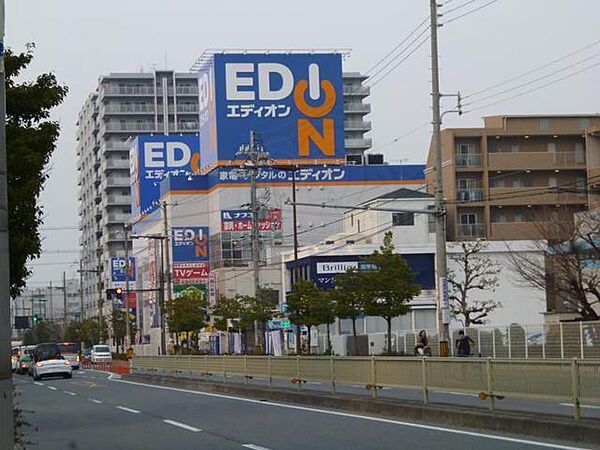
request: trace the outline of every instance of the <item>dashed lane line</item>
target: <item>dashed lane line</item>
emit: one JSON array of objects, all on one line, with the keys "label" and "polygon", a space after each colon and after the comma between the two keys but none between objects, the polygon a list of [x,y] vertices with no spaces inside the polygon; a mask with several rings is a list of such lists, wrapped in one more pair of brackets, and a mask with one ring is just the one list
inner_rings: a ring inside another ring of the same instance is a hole
[{"label": "dashed lane line", "polygon": [[89,398],[90,401],[96,404],[100,404],[104,403],[102,401],[97,399]]},{"label": "dashed lane line", "polygon": [[242,447],[243,447],[255,450],[270,450],[270,449],[266,447],[260,446],[253,444],[243,444]]},{"label": "dashed lane line", "polygon": [[48,389],[56,391],[59,389],[53,386],[46,386]]},{"label": "dashed lane line", "polygon": [[129,408],[122,406],[116,406],[116,408],[121,410],[124,411],[132,413],[139,414],[140,412],[141,411]]},{"label": "dashed lane line", "polygon": [[203,431],[200,429],[183,423],[168,419],[164,419],[163,422],[183,429],[194,432],[198,432]]},{"label": "dashed lane line", "polygon": [[33,383],[34,385],[43,386],[44,386],[44,384],[40,382],[37,382],[37,381]]},{"label": "dashed lane line", "polygon": [[69,391],[63,391],[64,393],[68,395],[75,396],[76,394],[76,393]]}]

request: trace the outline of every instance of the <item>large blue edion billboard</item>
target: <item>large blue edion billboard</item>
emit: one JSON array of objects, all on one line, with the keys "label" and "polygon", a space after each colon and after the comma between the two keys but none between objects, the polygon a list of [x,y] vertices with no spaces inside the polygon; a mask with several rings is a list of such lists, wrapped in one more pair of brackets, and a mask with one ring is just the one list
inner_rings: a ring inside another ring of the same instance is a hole
[{"label": "large blue edion billboard", "polygon": [[210,256],[209,249],[209,231],[208,227],[187,226],[189,227],[172,227],[172,259],[174,263],[187,263],[204,262],[209,261]]},{"label": "large blue edion billboard", "polygon": [[209,170],[218,165],[228,165],[241,158],[236,155],[242,145],[248,144],[250,130],[257,132],[257,141],[270,156],[275,164],[303,164],[343,163],[345,154],[343,120],[342,58],[340,54],[216,54],[201,70],[199,79],[200,93],[200,132],[202,149],[201,164],[203,171]]},{"label": "large blue edion billboard", "polygon": [[160,181],[168,175],[179,176],[187,176],[193,173],[199,173],[200,152],[199,137],[195,135],[140,135],[133,142],[130,153],[131,168],[132,204],[132,212],[134,217],[149,213],[157,207],[156,202],[160,196]]}]

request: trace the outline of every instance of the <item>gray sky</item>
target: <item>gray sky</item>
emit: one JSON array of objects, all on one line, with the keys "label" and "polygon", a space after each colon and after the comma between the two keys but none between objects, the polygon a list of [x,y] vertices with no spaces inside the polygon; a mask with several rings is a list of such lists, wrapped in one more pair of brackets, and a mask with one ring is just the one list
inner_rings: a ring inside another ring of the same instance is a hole
[{"label": "gray sky", "polygon": [[[21,51],[27,42],[36,42],[36,57],[26,76],[51,70],[70,90],[67,100],[55,112],[54,117],[61,122],[62,133],[52,163],[52,175],[41,198],[46,214],[46,227],[77,226],[76,118],[80,107],[102,73],[166,67],[185,72],[205,48],[352,48],[351,56],[345,63],[345,70],[366,71],[396,45],[428,15],[429,2],[425,0],[327,0],[295,2],[283,0],[237,0],[221,1],[187,0],[7,0],[6,45]],[[600,11],[599,0],[500,0],[444,27],[440,31],[441,91],[448,93],[460,90],[466,95],[488,87],[558,58],[600,39],[597,21]],[[375,86],[371,95],[374,148],[380,147],[430,120],[429,47],[427,42],[388,76]],[[445,126],[480,126],[482,115],[541,113],[600,113],[599,65],[573,77],[513,100],[488,107],[460,117],[446,116]],[[423,128],[382,149],[389,161],[425,162],[430,135],[430,127]],[[587,58],[591,59],[514,92],[536,87],[590,66],[599,61],[600,44],[570,58],[488,94],[493,94]],[[74,275],[74,265],[54,263],[75,260],[77,253],[52,253],[38,259],[30,285],[38,286],[50,280],[58,281],[63,270]],[[44,248],[48,250],[77,251],[78,230],[45,231]],[[476,0],[471,4],[447,14],[443,21],[486,4],[490,0]],[[467,0],[442,0],[447,11],[460,5]],[[477,106],[508,97],[508,93],[481,102]],[[445,105],[452,106],[453,99],[445,99]]]}]

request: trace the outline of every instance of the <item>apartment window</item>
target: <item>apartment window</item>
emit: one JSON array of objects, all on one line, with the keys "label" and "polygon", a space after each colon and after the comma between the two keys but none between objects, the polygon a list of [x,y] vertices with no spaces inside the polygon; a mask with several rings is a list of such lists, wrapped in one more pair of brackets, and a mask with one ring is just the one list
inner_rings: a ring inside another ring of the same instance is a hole
[{"label": "apartment window", "polygon": [[477,215],[473,213],[464,213],[460,214],[460,223],[463,224],[476,224],[477,222]]},{"label": "apartment window", "polygon": [[495,188],[501,188],[505,187],[505,180],[503,179],[492,179],[494,178],[490,179],[490,187]]},{"label": "apartment window", "polygon": [[516,212],[514,213],[513,214],[513,221],[516,222],[524,222],[524,217],[522,212]]},{"label": "apartment window", "polygon": [[[428,232],[431,233],[435,233],[436,231],[436,220],[435,215],[431,214],[428,214]],[[435,206],[433,205],[428,205],[427,208],[429,210],[435,210]]]},{"label": "apartment window", "polygon": [[499,222],[503,223],[507,222],[506,218],[506,214],[502,212],[497,212],[495,215],[495,222]]},{"label": "apartment window", "polygon": [[400,212],[402,213],[393,213],[392,216],[392,222],[393,226],[414,226],[414,213],[404,212]]},{"label": "apartment window", "polygon": [[472,144],[458,144],[457,147],[457,153],[460,155],[465,155],[474,154],[475,152],[475,146]]},{"label": "apartment window", "polygon": [[550,126],[550,120],[548,119],[540,119],[540,130],[548,130]]},{"label": "apartment window", "polygon": [[590,125],[589,119],[585,118],[586,119],[580,119],[580,128],[585,129],[587,129]]},{"label": "apartment window", "polygon": [[576,142],[575,145],[575,157],[576,163],[583,163],[585,159],[584,154],[585,156],[584,149],[584,144],[581,142]]},{"label": "apartment window", "polygon": [[548,186],[554,188],[558,186],[557,177],[549,177],[548,180]]},{"label": "apartment window", "polygon": [[522,179],[516,179],[512,180],[512,187],[524,187],[524,183]]},{"label": "apartment window", "polygon": [[354,227],[354,215],[352,214],[350,215],[351,227]]},{"label": "apartment window", "polygon": [[551,153],[555,153],[556,151],[556,143],[554,142],[549,142],[547,145],[547,151]]},{"label": "apartment window", "polygon": [[518,144],[512,144],[511,147],[511,151],[512,153],[516,153],[520,152],[520,145]]},{"label": "apartment window", "polygon": [[458,181],[459,189],[464,190],[472,189],[476,189],[476,181],[478,180],[472,179],[459,179]]}]

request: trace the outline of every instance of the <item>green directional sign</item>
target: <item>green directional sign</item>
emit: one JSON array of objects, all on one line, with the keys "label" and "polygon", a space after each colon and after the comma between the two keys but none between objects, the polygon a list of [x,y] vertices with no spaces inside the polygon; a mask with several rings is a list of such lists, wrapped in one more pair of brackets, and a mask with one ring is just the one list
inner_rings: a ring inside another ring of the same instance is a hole
[{"label": "green directional sign", "polygon": [[287,329],[291,328],[291,323],[289,319],[283,319],[281,322],[281,327],[285,329]]}]

